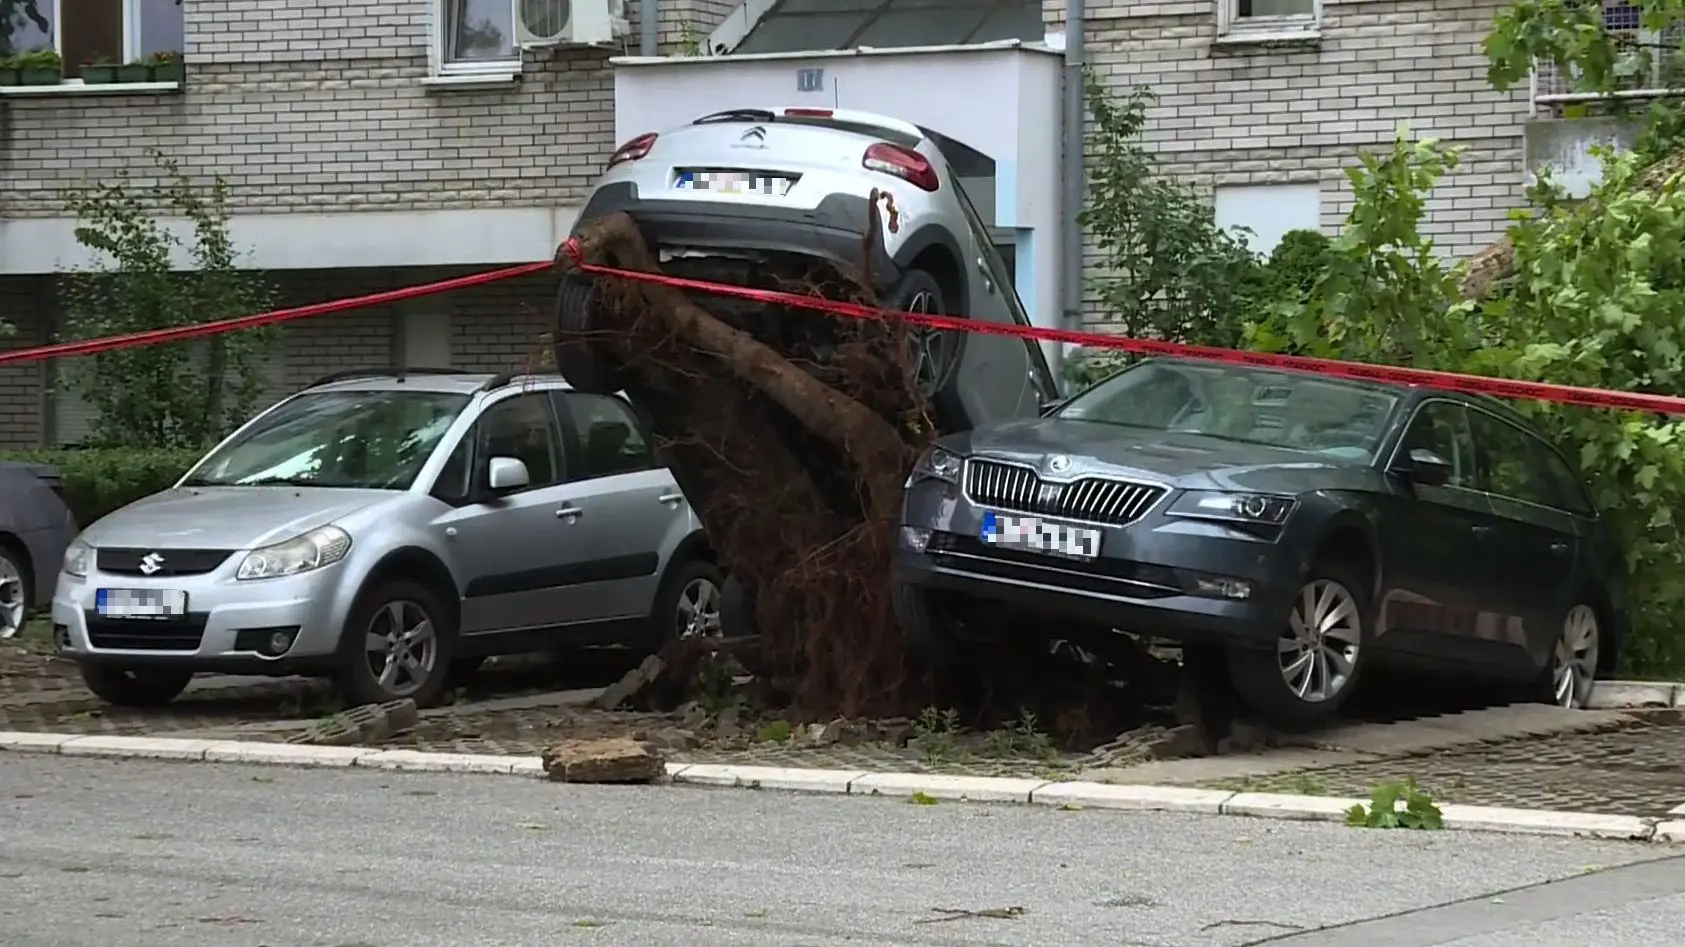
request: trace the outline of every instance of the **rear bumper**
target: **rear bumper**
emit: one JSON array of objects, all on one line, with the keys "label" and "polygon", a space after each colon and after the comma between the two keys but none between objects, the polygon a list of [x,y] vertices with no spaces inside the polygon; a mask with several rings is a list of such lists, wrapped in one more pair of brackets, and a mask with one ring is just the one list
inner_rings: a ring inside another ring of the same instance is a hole
[{"label": "rear bumper", "polygon": [[[765,252],[823,259],[846,270],[859,271],[867,264],[863,250],[870,221],[870,208],[866,198],[849,195],[830,195],[814,210],[712,201],[678,201],[641,198],[634,184],[627,182],[600,187],[592,196],[575,225],[574,234],[588,221],[621,211],[632,216],[649,246]],[[887,286],[898,273],[898,268],[882,247],[882,241],[874,240],[870,270],[876,283]]]}]

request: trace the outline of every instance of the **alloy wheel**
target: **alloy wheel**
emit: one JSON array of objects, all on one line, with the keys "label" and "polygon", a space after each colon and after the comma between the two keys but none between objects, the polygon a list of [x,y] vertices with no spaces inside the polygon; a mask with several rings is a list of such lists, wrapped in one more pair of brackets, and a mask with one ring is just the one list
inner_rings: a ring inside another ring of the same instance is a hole
[{"label": "alloy wheel", "polygon": [[0,554],[0,638],[8,638],[20,633],[26,620],[24,579],[18,566],[6,555]]},{"label": "alloy wheel", "polygon": [[438,662],[438,636],[426,611],[415,602],[404,600],[391,601],[373,616],[366,632],[365,647],[369,669],[382,689],[397,697],[409,696],[419,690],[431,676]]},{"label": "alloy wheel", "polygon": [[1332,579],[1320,578],[1307,583],[1301,590],[1289,615],[1289,626],[1278,643],[1279,662],[1284,682],[1295,696],[1308,703],[1320,703],[1339,696],[1352,679],[1361,642],[1362,616],[1356,599],[1344,585]]},{"label": "alloy wheel", "polygon": [[[914,383],[919,394],[926,399],[934,397],[949,371],[948,363],[952,356],[952,345],[943,331],[924,326],[912,326],[909,332],[914,364]],[[934,294],[926,290],[915,294],[905,307],[905,311],[918,314],[939,314],[939,307]]]},{"label": "alloy wheel", "polygon": [[676,635],[680,638],[715,637],[723,636],[720,612],[721,593],[717,585],[709,578],[694,578],[680,590],[674,617]]},{"label": "alloy wheel", "polygon": [[1582,604],[1571,609],[1564,620],[1562,631],[1554,650],[1552,684],[1555,704],[1564,708],[1577,709],[1584,707],[1594,685],[1598,665],[1599,635],[1598,621],[1594,609]]}]

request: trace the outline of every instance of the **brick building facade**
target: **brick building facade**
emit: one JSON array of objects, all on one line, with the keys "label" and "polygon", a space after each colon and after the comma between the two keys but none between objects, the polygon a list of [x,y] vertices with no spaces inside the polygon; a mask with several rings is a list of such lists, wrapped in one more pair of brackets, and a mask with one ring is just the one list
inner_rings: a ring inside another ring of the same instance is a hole
[{"label": "brick building facade", "polygon": [[[60,195],[67,186],[128,171],[145,183],[148,147],[166,151],[192,175],[221,174],[232,186],[235,238],[278,283],[288,303],[305,303],[391,288],[547,256],[571,220],[614,140],[614,72],[608,50],[569,48],[526,55],[521,63],[454,45],[453,14],[499,9],[488,0],[411,0],[379,5],[341,0],[112,0],[124,13],[125,52],[143,52],[176,27],[156,19],[175,13],[190,76],[185,87],[1,89],[0,314],[19,328],[7,346],[38,344],[56,331],[55,278],[73,244]],[[1351,203],[1344,173],[1362,149],[1385,147],[1400,124],[1468,146],[1463,164],[1434,194],[1429,228],[1447,252],[1464,255],[1497,238],[1524,191],[1523,132],[1530,108],[1525,90],[1503,95],[1488,88],[1480,45],[1501,0],[1090,0],[1085,15],[1088,60],[1112,86],[1149,85],[1159,96],[1148,134],[1173,170],[1212,188],[1221,221],[1268,232],[1294,226],[1337,227]],[[551,283],[540,276],[390,307],[321,317],[286,327],[271,376],[279,393],[327,371],[395,361],[506,371],[531,364],[544,333]],[[71,394],[54,390],[50,365],[0,366],[0,448],[76,441],[87,421]],[[660,19],[662,52],[680,52],[728,18],[745,19],[739,41],[761,22],[725,0],[663,0]],[[1054,43],[1062,28],[1063,0],[1044,0],[1042,18]],[[862,7],[860,0],[803,0],[813,9]],[[780,0],[748,0],[762,14]],[[636,37],[637,0],[626,7]],[[697,103],[697,112],[736,103]]]}]

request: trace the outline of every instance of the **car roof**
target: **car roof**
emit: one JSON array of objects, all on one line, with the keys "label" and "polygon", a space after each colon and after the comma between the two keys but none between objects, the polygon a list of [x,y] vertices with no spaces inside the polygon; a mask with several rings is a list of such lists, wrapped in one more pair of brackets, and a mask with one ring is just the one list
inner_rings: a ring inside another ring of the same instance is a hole
[{"label": "car roof", "polygon": [[412,371],[400,374],[395,370],[371,370],[366,373],[356,373],[350,376],[328,376],[304,388],[302,392],[343,391],[385,391],[408,390],[439,393],[457,393],[467,395],[500,390],[506,387],[521,385],[546,389],[571,389],[570,385],[558,374],[544,373],[502,374],[485,372]]}]

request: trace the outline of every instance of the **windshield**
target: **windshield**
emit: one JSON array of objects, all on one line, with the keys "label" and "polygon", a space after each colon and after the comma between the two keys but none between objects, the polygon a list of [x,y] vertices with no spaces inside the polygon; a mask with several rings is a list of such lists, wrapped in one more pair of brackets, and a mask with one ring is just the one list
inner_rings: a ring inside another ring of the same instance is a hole
[{"label": "windshield", "polygon": [[222,485],[233,486],[290,485],[319,487],[407,489],[453,422],[471,400],[466,395],[410,390],[320,392],[300,395],[280,405],[203,460],[184,483],[190,486]]},{"label": "windshield", "polygon": [[1056,417],[1165,431],[1197,434],[1235,441],[1262,444],[1356,460],[1372,461],[1399,396],[1386,389],[1303,374],[1210,363],[1148,360],[1119,373],[1077,396],[1055,413]]}]

